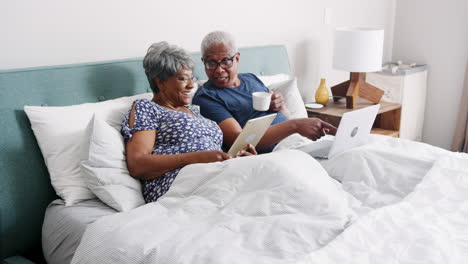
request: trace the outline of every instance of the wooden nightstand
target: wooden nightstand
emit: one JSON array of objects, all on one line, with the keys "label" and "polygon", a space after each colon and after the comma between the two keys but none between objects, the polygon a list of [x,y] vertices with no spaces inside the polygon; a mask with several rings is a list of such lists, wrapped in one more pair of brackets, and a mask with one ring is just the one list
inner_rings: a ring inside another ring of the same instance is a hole
[{"label": "wooden nightstand", "polygon": [[[401,104],[381,101],[380,104],[381,106],[373,126],[371,133],[391,136],[395,137],[399,137],[401,113]],[[354,109],[346,109],[346,99],[342,99],[337,101],[330,100],[326,106],[320,109],[312,109],[306,108],[309,117],[317,117],[338,127],[338,125],[343,114],[350,111],[373,105],[374,104],[363,99],[359,99]]]},{"label": "wooden nightstand", "polygon": [[412,140],[421,141],[424,121],[425,104],[427,81],[427,71],[424,64],[414,68],[410,68],[406,74],[393,74],[391,75],[379,72],[369,73],[366,74],[366,81],[371,84],[385,91],[385,95],[381,99],[388,102],[393,102],[402,104],[400,131],[400,137],[403,138]]}]

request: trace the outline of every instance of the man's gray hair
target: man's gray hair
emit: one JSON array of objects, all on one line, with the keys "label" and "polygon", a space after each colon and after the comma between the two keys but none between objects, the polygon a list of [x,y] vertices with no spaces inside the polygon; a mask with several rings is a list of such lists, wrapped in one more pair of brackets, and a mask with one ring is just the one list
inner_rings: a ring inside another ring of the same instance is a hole
[{"label": "man's gray hair", "polygon": [[233,55],[238,51],[235,39],[230,33],[222,31],[214,31],[207,34],[202,41],[201,46],[201,54],[203,58],[208,49],[212,46],[218,44],[223,44],[228,47],[229,47],[229,51],[231,55]]},{"label": "man's gray hair", "polygon": [[165,41],[154,43],[148,48],[147,53],[143,60],[143,66],[152,90],[154,93],[158,93],[159,89],[153,79],[157,77],[161,80],[166,80],[170,77],[176,75],[178,71],[183,68],[193,70],[194,66],[194,61],[191,55],[185,50],[175,45],[171,45]]}]

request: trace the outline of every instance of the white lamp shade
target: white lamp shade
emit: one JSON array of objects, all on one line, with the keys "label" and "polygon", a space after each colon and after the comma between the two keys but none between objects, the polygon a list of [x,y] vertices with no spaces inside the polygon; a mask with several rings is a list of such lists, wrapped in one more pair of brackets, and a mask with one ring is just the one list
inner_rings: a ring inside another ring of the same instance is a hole
[{"label": "white lamp shade", "polygon": [[340,28],[335,31],[334,51],[333,62],[333,67],[337,69],[352,72],[372,72],[381,70],[383,53],[384,31],[383,29],[364,28]]}]

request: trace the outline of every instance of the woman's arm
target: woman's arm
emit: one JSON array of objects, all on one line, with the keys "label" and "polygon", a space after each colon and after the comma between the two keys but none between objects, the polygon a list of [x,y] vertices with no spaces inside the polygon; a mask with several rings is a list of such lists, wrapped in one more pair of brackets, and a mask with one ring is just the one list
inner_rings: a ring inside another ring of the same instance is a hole
[{"label": "woman's arm", "polygon": [[[126,141],[126,154],[127,166],[131,176],[138,179],[143,179],[145,180],[157,178],[162,174],[187,165],[195,163],[205,163],[225,160],[230,158],[229,155],[223,152],[214,150],[212,151],[202,151],[179,154],[167,155],[152,155],[154,145],[156,141],[157,134],[157,130],[144,130],[142,131],[133,132],[132,138]],[[135,117],[135,106],[133,106],[129,120],[129,126],[133,128]]]},{"label": "woman's arm", "polygon": [[131,176],[138,179],[147,180],[157,178],[162,174],[187,165],[195,163],[206,163],[226,160],[230,158],[229,155],[221,151],[202,151],[179,154],[167,155],[153,155],[152,153],[155,140],[157,134],[155,130],[147,130],[145,131],[139,131],[134,133],[131,139],[126,142],[126,150],[127,166]]}]

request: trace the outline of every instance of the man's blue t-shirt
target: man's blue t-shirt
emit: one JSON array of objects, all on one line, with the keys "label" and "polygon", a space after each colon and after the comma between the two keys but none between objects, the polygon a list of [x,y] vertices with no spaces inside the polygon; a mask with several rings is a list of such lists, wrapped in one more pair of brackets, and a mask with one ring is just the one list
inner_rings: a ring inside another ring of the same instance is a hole
[{"label": "man's blue t-shirt", "polygon": [[[237,75],[241,82],[238,87],[230,88],[217,88],[208,81],[198,90],[193,99],[192,103],[200,106],[200,111],[203,116],[212,120],[219,124],[221,122],[228,118],[233,118],[243,127],[249,119],[251,119],[275,113],[270,111],[258,111],[253,109],[252,98],[252,92],[269,92],[268,88],[253,74],[249,73],[242,73]],[[272,125],[280,123],[288,120],[286,116],[278,112],[277,116],[272,123]],[[271,148],[262,150],[262,152],[268,152],[272,150],[273,146]]]}]

